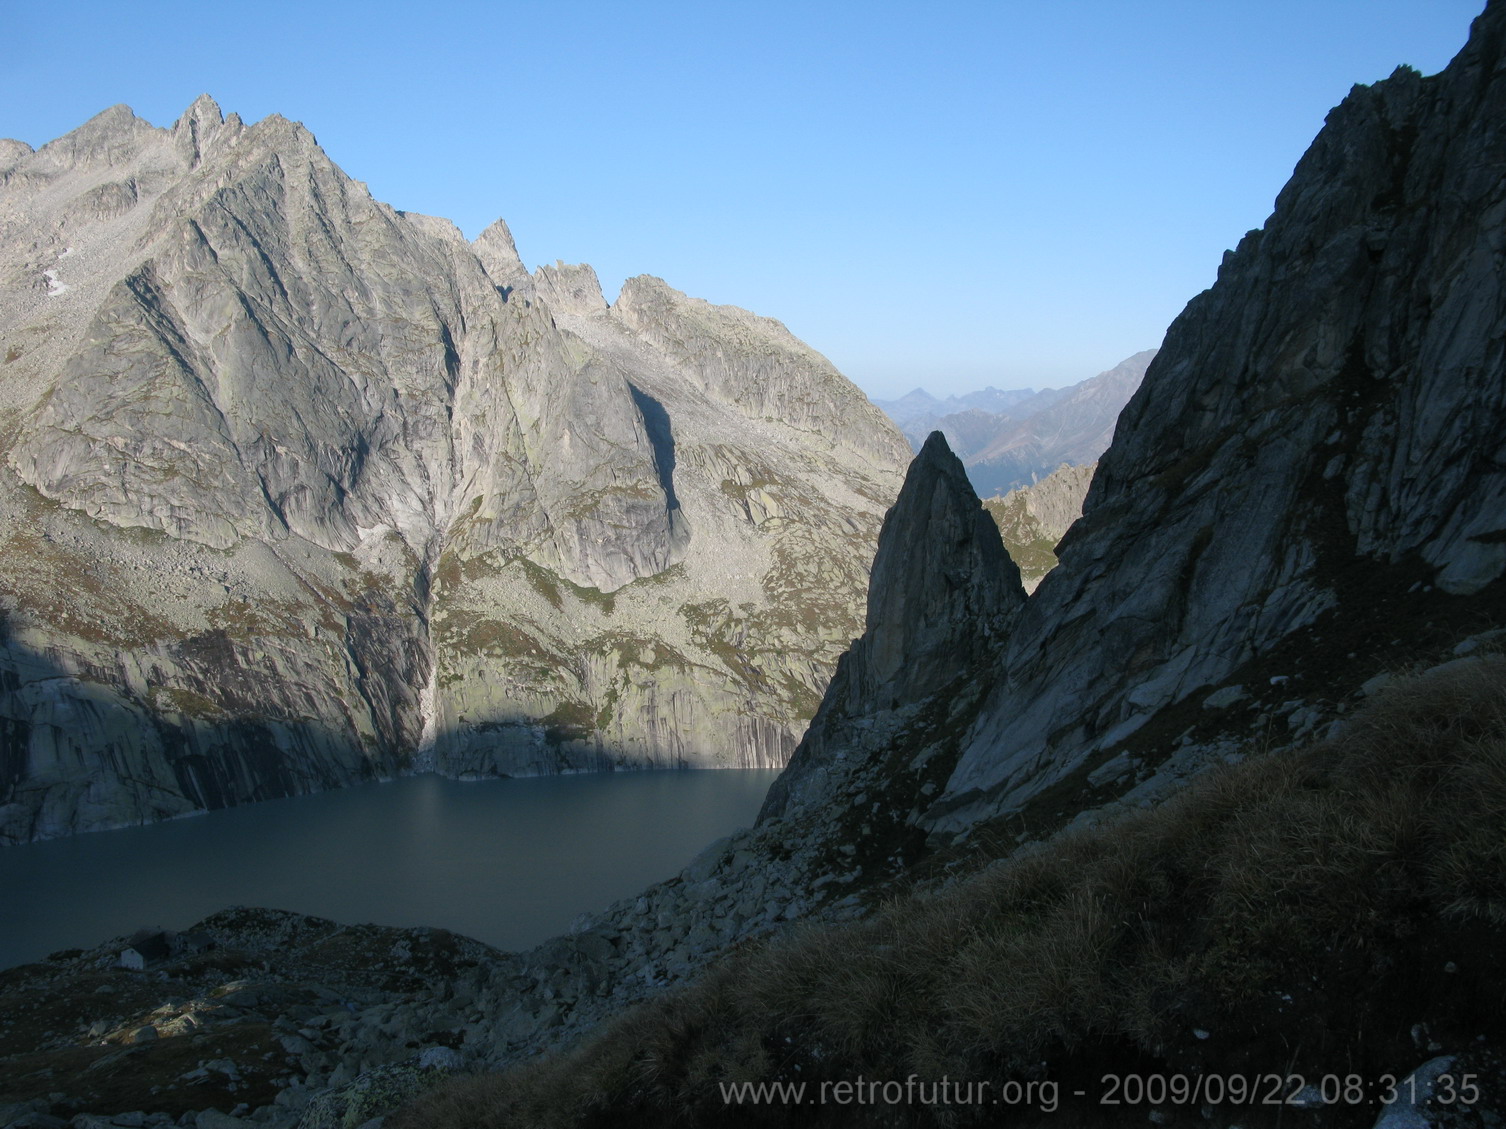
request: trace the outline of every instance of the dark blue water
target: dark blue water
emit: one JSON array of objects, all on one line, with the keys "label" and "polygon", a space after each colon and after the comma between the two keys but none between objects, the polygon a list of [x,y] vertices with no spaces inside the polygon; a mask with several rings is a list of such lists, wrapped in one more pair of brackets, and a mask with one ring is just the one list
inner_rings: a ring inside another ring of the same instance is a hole
[{"label": "dark blue water", "polygon": [[506,949],[522,949],[563,931],[578,913],[596,910],[676,873],[710,841],[751,823],[776,772],[768,770],[638,772],[462,783],[426,776],[241,807],[161,824],[0,849],[0,969],[65,948],[87,948],[145,926],[181,929],[228,905],[279,907],[351,923],[444,927]]}]

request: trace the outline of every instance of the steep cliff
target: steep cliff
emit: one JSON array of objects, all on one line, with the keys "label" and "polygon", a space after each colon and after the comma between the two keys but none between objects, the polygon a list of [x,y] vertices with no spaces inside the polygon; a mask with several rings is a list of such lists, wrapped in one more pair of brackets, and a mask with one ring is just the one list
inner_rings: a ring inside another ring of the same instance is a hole
[{"label": "steep cliff", "polygon": [[610,310],[589,267],[559,265],[528,274],[500,220],[471,245],[448,221],[394,211],[338,170],[303,127],[276,116],[248,126],[203,97],[166,131],[117,106],[35,152],[15,141],[0,150],[0,406],[7,455],[0,476],[0,583],[5,613],[0,843],[138,821],[424,767],[457,774],[542,772],[627,765],[782,764],[861,616],[867,556],[906,451],[899,434],[822,358],[770,320],[686,298],[656,279],[633,279]]},{"label": "steep cliff", "polygon": [[892,749],[908,747],[899,735],[911,730],[919,712],[943,697],[950,708],[968,697],[966,683],[975,684],[994,656],[1026,598],[1018,570],[1005,551],[998,529],[973,492],[965,471],[940,432],[933,432],[913,462],[896,502],[885,519],[872,569],[865,632],[842,658],[820,708],[784,773],[776,780],[760,815],[760,822],[791,814],[803,805],[819,809],[840,785],[854,791],[853,778],[863,778],[868,790],[888,792],[886,808],[908,808],[937,767],[912,764],[896,778]]},{"label": "steep cliff", "polygon": [[1185,746],[1211,741],[1214,728],[1277,724],[1276,733],[1300,732],[1339,708],[1360,683],[1410,650],[1444,646],[1500,616],[1506,556],[1506,345],[1506,179],[1501,175],[1506,144],[1506,7],[1493,2],[1476,23],[1470,43],[1443,73],[1428,79],[1404,68],[1374,87],[1357,86],[1331,116],[1278,199],[1273,216],[1226,257],[1215,286],[1192,301],[1170,329],[1094,478],[1083,515],[1060,548],[1061,564],[1045,579],[1014,626],[957,769],[923,824],[956,832],[991,814],[1022,809],[1049,789],[1078,788],[1094,767],[1122,758],[1130,780]]}]

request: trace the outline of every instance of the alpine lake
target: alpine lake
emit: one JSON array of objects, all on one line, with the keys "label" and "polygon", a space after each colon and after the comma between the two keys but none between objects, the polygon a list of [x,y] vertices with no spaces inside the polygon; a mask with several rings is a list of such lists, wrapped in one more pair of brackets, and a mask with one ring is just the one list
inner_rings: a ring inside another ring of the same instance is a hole
[{"label": "alpine lake", "polygon": [[569,929],[572,920],[677,874],[707,844],[753,822],[777,770],[671,770],[469,781],[423,775],[227,809],[161,823],[0,849],[0,969],[68,948],[89,948],[145,927],[183,930],[213,912],[234,905],[279,908],[351,923],[441,927],[507,950],[522,950]]}]

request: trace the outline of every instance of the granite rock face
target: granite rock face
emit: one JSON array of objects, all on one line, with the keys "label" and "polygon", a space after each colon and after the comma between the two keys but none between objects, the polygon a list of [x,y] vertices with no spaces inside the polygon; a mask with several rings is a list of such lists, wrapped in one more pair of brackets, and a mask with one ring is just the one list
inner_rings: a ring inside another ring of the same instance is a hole
[{"label": "granite rock face", "polygon": [[38,151],[13,141],[0,148],[0,419],[7,437],[0,479],[0,592],[5,612],[0,843],[140,821],[426,767],[463,775],[635,766],[783,764],[814,708],[837,655],[861,622],[866,557],[904,466],[903,439],[829,364],[772,320],[690,299],[656,279],[633,279],[610,309],[590,267],[557,265],[529,274],[500,220],[470,244],[450,222],[392,210],[335,167],[304,127],[276,116],[248,126],[203,97],[167,130],[116,106]]},{"label": "granite rock face", "polygon": [[1371,87],[1358,86],[1335,111],[1281,193],[1271,219],[1226,256],[1215,286],[1192,301],[1170,330],[1099,466],[1081,518],[1060,548],[1061,560],[1016,621],[956,770],[922,823],[935,831],[957,831],[990,814],[1020,809],[1050,786],[1140,742],[1140,757],[1177,738],[1178,715],[1220,685],[1268,683],[1292,700],[1317,692],[1342,696],[1374,673],[1375,649],[1407,630],[1388,621],[1425,606],[1424,632],[1465,614],[1494,615],[1506,562],[1506,184],[1506,6],[1494,1],[1477,21],[1468,45],[1443,73],[1428,79],[1406,69]]},{"label": "granite rock face", "polygon": [[842,379],[826,359],[798,340],[781,323],[742,310],[689,298],[648,275],[626,280],[612,312],[622,325],[692,372],[702,391],[715,402],[735,406],[739,414],[766,421],[781,421],[795,430],[821,437],[825,444],[869,458],[874,449],[889,451],[895,430],[853,384]]},{"label": "granite rock face", "polygon": [[[885,519],[872,571],[865,633],[842,658],[821,707],[786,770],[774,784],[759,820],[785,815],[793,805],[814,804],[831,791],[835,765],[867,736],[968,676],[993,658],[1026,600],[1018,569],[1005,551],[997,526],[974,494],[965,471],[940,432],[933,432],[913,462],[899,497]],[[846,765],[843,777],[859,766]]]},{"label": "granite rock face", "polygon": [[1004,618],[1023,604],[1023,588],[992,522],[972,490],[961,462],[950,451],[941,432],[933,432],[912,464],[898,500],[886,516],[871,576],[865,633],[848,654],[851,701],[915,700],[934,691],[948,679],[947,666],[972,661],[990,645]]},{"label": "granite rock face", "polygon": [[[1155,803],[1208,766],[1241,756],[1254,733],[1276,747],[1331,732],[1387,667],[1469,646],[1506,613],[1506,186],[1506,4],[1496,0],[1476,23],[1469,44],[1445,72],[1428,79],[1404,68],[1375,87],[1355,87],[1303,158],[1267,223],[1227,255],[1215,286],[1187,305],[1121,416],[1075,523],[1070,497],[1089,475],[1075,470],[1037,514],[1024,494],[994,506],[1006,536],[1056,523],[1060,563],[1000,619],[972,613],[973,591],[932,563],[943,542],[900,514],[917,501],[911,486],[935,476],[935,436],[920,456],[880,541],[865,635],[843,660],[808,734],[765,806],[764,820],[827,812],[826,844],[850,846],[887,803],[916,834],[944,841],[985,823],[1016,838],[1040,835],[1118,804]],[[878,795],[884,803],[845,824],[837,815]]]}]

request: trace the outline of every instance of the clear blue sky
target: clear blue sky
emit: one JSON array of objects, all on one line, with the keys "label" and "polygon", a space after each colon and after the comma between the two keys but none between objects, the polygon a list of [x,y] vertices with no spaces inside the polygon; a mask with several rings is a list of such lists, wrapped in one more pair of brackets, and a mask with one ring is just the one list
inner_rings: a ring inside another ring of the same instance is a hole
[{"label": "clear blue sky", "polygon": [[687,293],[779,318],[872,394],[1072,383],[1156,343],[1188,298],[1211,283],[1223,250],[1259,224],[1326,113],[1355,82],[1377,81],[1403,62],[1433,74],[1460,48],[1484,0],[966,0],[925,4],[862,0],[536,1],[421,5],[368,2],[1,0],[0,134],[40,145],[117,101],[166,126],[202,91],[251,122],[274,111],[304,122],[348,173],[395,207],[451,217],[472,237],[497,216],[507,219],[526,263],[588,261],[612,296],[625,276],[651,272]]}]

